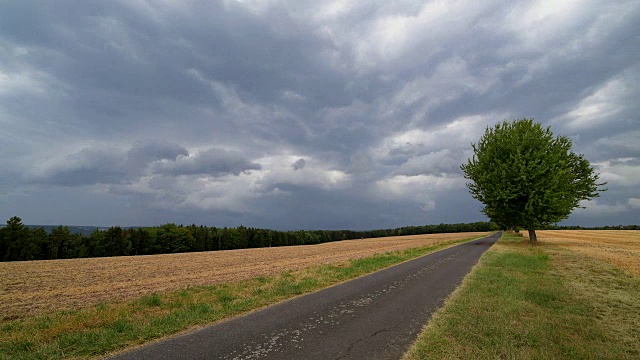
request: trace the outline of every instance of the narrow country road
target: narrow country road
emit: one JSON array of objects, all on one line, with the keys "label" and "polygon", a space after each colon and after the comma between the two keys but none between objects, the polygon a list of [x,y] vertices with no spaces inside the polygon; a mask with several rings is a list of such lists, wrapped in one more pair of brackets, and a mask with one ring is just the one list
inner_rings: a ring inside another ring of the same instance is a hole
[{"label": "narrow country road", "polygon": [[433,253],[320,291],[303,296],[239,317],[197,330],[193,332],[146,346],[118,355],[114,359],[321,359],[400,359],[436,310],[441,307],[444,300],[460,283],[482,255],[499,237],[500,233]]}]

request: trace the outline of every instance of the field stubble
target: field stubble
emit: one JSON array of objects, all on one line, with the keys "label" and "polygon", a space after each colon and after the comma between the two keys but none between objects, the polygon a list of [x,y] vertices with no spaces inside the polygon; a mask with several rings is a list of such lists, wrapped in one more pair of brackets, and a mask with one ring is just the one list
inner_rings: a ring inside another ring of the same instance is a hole
[{"label": "field stubble", "polygon": [[487,233],[458,233],[454,234],[436,234],[353,240],[313,245],[189,253],[142,256],[0,263],[0,320],[15,319],[64,310],[78,309],[106,302],[124,301],[146,295],[204,285],[209,285],[283,273],[323,264],[334,264],[388,252],[427,246],[482,235]]},{"label": "field stubble", "polygon": [[546,230],[537,232],[540,241],[544,243],[562,248],[567,250],[574,251],[582,255],[602,260],[640,277],[640,230]]},{"label": "field stubble", "polygon": [[640,231],[636,230],[582,231],[541,231],[539,238],[546,244],[552,245],[548,252],[552,254],[556,271],[566,279],[566,283],[580,303],[591,304],[591,313],[596,322],[614,339],[617,347],[626,350],[621,358],[640,358]]}]

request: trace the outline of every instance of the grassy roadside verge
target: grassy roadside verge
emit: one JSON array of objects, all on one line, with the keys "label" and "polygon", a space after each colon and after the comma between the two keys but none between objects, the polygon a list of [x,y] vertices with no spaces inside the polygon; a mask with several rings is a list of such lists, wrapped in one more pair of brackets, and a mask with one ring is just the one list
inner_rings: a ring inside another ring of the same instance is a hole
[{"label": "grassy roadside verge", "polygon": [[177,291],[150,295],[124,303],[106,303],[75,311],[62,312],[8,322],[0,323],[0,359],[26,359],[89,358],[103,355],[244,313],[290,298],[326,287],[451,246],[477,238],[476,237],[423,247],[382,254],[338,264],[318,266],[284,274],[210,286],[195,287]]},{"label": "grassy roadside verge", "polygon": [[407,354],[403,360],[434,359],[635,359],[640,358],[640,279],[605,262],[548,244],[533,246],[524,243],[520,237],[505,235],[490,251],[486,252],[472,272],[436,314]]}]

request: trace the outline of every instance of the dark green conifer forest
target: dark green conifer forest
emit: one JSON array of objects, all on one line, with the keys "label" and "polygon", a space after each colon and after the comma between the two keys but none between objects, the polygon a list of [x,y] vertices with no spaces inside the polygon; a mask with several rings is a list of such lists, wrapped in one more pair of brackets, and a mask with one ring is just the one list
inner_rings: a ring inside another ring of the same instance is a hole
[{"label": "dark green conifer forest", "polygon": [[419,226],[411,226],[399,228],[364,231],[336,230],[316,230],[278,231],[240,226],[236,228],[224,228],[190,225],[167,224],[153,227],[130,228],[112,227],[105,230],[96,229],[89,235],[71,232],[67,226],[54,227],[48,232],[42,227],[30,227],[23,224],[19,217],[15,216],[7,221],[7,225],[0,229],[0,261],[46,260],[76,258],[122,256],[209,251],[251,248],[316,244],[335,241],[376,237],[454,232],[491,231],[492,227],[489,222],[479,222],[467,224],[446,224]]},{"label": "dark green conifer forest", "polygon": [[[68,226],[55,226],[48,232],[42,227],[30,227],[23,224],[21,218],[14,216],[6,222],[6,226],[0,228],[0,261],[52,260],[58,259],[143,255],[271,247],[317,244],[335,241],[393,236],[441,233],[493,231],[498,229],[494,224],[487,222],[409,226],[398,228],[361,231],[339,230],[316,230],[278,231],[240,226],[236,228],[224,228],[190,225],[167,224],[153,227],[125,228],[115,226],[104,230],[96,229],[89,235],[71,232]],[[597,229],[640,229],[638,225],[627,226],[603,227]],[[549,229],[581,229],[575,226],[564,227],[550,226]]]}]

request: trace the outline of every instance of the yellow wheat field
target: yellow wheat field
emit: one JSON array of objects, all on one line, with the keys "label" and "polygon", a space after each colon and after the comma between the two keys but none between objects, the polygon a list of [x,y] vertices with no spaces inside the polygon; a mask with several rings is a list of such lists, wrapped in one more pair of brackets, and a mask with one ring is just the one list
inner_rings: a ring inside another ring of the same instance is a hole
[{"label": "yellow wheat field", "polygon": [[104,302],[125,300],[152,293],[175,290],[193,286],[206,285],[271,275],[321,264],[337,263],[387,252],[425,246],[489,233],[456,233],[407,236],[344,241],[314,245],[205,252],[141,256],[0,263],[0,320],[18,318],[43,313],[80,308]]},{"label": "yellow wheat field", "polygon": [[541,242],[552,244],[577,252],[583,255],[592,257],[603,260],[632,273],[640,276],[640,230],[547,230],[543,231],[538,231],[538,237]]}]

